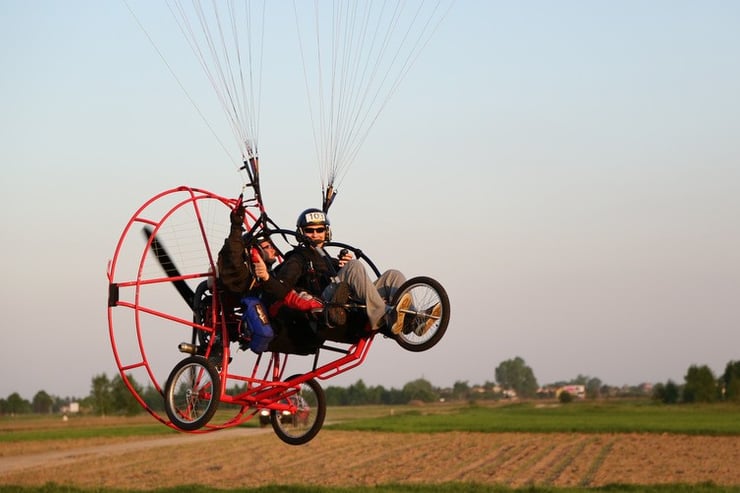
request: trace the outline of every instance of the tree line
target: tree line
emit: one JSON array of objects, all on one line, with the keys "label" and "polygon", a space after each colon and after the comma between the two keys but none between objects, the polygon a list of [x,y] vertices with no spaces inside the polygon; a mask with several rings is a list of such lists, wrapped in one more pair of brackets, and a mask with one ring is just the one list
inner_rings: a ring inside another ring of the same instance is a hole
[{"label": "tree line", "polygon": [[[614,387],[602,384],[601,379],[580,375],[568,381],[554,382],[543,387],[539,386],[533,371],[520,356],[501,362],[495,369],[495,382],[488,381],[480,385],[471,385],[466,381],[456,381],[451,388],[436,387],[424,378],[408,382],[400,389],[378,386],[368,386],[361,380],[346,387],[328,386],[325,390],[328,405],[336,406],[376,404],[381,405],[400,405],[412,402],[434,402],[442,400],[474,400],[522,398],[531,399],[555,397],[555,389],[568,385],[584,385],[586,398],[625,397],[651,397],[657,401],[669,404],[700,402],[740,402],[740,361],[731,361],[727,363],[724,373],[717,378],[707,365],[693,365],[689,367],[681,384],[671,381],[655,384],[649,395],[647,387]],[[42,390],[36,393],[31,401],[23,399],[16,391],[0,401],[0,415],[66,413],[73,403],[78,403],[80,413],[103,415],[133,415],[143,413],[144,409],[129,391],[120,374],[110,379],[105,373],[92,377],[90,395],[80,399],[53,396]],[[157,412],[164,412],[162,394],[151,385],[143,387],[129,376],[129,381],[148,407]],[[244,387],[235,386],[229,389],[230,394],[243,391]],[[561,396],[561,402],[569,401],[568,396]]]},{"label": "tree line", "polygon": [[699,402],[710,403],[723,401],[740,402],[740,361],[729,361],[726,366],[723,374],[717,378],[708,365],[693,365],[688,368],[682,385],[670,380],[664,383],[656,384],[653,391],[653,398],[666,404],[689,403]]}]

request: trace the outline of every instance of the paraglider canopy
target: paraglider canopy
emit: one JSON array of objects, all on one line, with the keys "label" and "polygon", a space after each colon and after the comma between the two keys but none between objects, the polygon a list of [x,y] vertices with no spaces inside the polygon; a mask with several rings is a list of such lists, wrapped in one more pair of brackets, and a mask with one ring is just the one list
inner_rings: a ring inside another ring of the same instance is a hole
[{"label": "paraglider canopy", "polygon": [[345,175],[355,160],[371,129],[451,6],[451,2],[418,0],[410,2],[371,2],[363,1],[294,3],[316,151],[321,177],[323,211],[328,210]]},{"label": "paraglider canopy", "polygon": [[[373,125],[451,7],[454,0],[371,1],[359,0],[316,0],[312,2],[292,2],[295,30],[300,54],[322,191],[322,210],[328,211],[348,170],[355,160]],[[259,182],[259,131],[263,74],[264,45],[276,38],[275,33],[266,31],[267,3],[247,0],[220,2],[165,0],[170,12],[212,86],[228,121],[241,154],[239,167],[247,173],[246,186],[253,186],[256,201],[263,207]]]}]

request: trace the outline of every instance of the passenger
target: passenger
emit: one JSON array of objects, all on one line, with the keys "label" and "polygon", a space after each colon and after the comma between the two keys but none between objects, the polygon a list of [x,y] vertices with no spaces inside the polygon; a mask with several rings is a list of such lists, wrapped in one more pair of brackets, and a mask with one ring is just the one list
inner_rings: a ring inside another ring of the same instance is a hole
[{"label": "passenger", "polygon": [[[255,286],[259,289],[264,281],[270,278],[273,273],[273,267],[277,260],[277,251],[274,245],[270,239],[266,237],[262,237],[257,241],[258,251],[259,255],[254,255],[250,252],[246,252],[252,261],[255,279],[259,285]],[[324,304],[320,299],[315,297],[304,291],[297,291],[294,289],[288,292],[280,301],[275,302],[270,305],[270,316],[275,316],[280,307],[283,306],[301,311],[318,313],[324,311]],[[334,324],[341,325],[344,321],[337,310],[330,310],[331,319]]]},{"label": "passenger", "polygon": [[277,260],[277,251],[274,245],[271,240],[267,237],[263,236],[258,236],[258,239],[256,243],[258,251],[262,258],[264,262],[260,265],[264,265],[265,269],[272,270]]},{"label": "passenger", "polygon": [[[251,233],[242,234],[244,223],[244,207],[238,204],[230,213],[231,230],[222,249],[219,253],[218,264],[219,277],[229,293],[241,297],[248,295],[260,297],[262,293],[260,279],[269,278],[273,268],[278,258],[276,249],[269,237],[262,232],[257,232],[256,237]],[[301,294],[294,291],[288,291],[280,300],[275,309],[283,305],[302,311],[322,312],[325,304],[319,299]],[[251,261],[253,267],[251,271],[247,263]]]}]

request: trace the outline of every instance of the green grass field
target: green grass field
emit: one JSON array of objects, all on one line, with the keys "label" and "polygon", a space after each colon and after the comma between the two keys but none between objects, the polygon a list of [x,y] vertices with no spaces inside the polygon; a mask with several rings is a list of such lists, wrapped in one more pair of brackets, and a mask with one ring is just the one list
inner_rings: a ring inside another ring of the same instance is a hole
[{"label": "green grass field", "polygon": [[525,403],[491,407],[474,405],[443,408],[436,412],[425,407],[420,409],[405,408],[390,415],[371,417],[359,417],[326,427],[335,429],[396,432],[438,432],[461,431],[492,432],[571,432],[594,433],[666,433],[708,435],[740,435],[740,407],[733,405],[662,406],[648,402],[574,402],[566,405],[539,405],[535,403]]},{"label": "green grass field", "polygon": [[[702,435],[740,435],[740,406],[726,404],[664,406],[645,401],[618,401],[596,402],[572,402],[566,405],[533,403],[519,403],[503,405],[487,405],[447,403],[418,406],[372,406],[336,407],[328,409],[325,429],[395,432],[403,433],[464,431],[479,432],[533,432],[630,433],[668,433]],[[154,436],[177,432],[146,416],[111,423],[102,418],[99,426],[90,426],[88,417],[84,420],[73,418],[63,425],[59,419],[32,415],[19,417],[0,417],[0,442],[100,437]],[[253,419],[242,426],[257,426]]]}]

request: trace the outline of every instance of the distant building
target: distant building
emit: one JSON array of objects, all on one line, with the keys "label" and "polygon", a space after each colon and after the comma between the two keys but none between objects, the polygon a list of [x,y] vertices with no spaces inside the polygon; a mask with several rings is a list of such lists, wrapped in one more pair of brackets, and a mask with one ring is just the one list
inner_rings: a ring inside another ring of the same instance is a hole
[{"label": "distant building", "polygon": [[560,398],[559,397],[562,392],[566,392],[575,398],[585,399],[586,396],[585,387],[584,385],[564,385],[566,386],[559,387],[556,391],[556,397]]},{"label": "distant building", "polygon": [[80,412],[79,402],[72,402],[67,406],[61,406],[60,410],[62,414],[76,414]]},{"label": "distant building", "polygon": [[506,389],[502,391],[502,394],[505,398],[514,400],[518,398],[517,392],[515,390],[511,389]]}]

